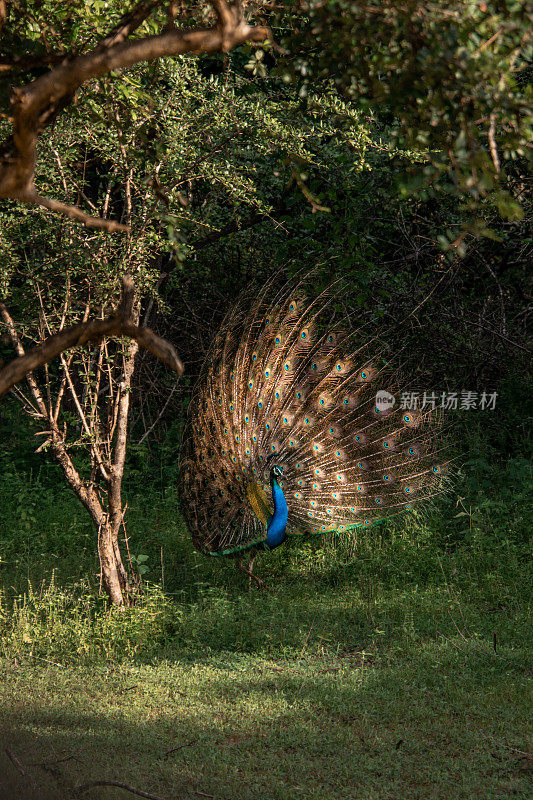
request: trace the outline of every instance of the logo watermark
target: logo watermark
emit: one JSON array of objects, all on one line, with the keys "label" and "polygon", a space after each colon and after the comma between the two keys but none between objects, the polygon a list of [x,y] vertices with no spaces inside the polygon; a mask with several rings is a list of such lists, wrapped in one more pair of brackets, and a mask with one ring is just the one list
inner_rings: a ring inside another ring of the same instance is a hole
[{"label": "logo watermark", "polygon": [[376,395],[375,405],[379,412],[383,412],[393,408],[396,402],[396,399],[393,394],[385,390],[379,390]]},{"label": "logo watermark", "polygon": [[[447,410],[495,410],[498,393],[485,391],[465,391],[458,392],[443,391],[401,392],[398,407],[403,410],[434,410],[438,409]],[[376,395],[376,407],[381,412],[392,409],[396,402],[394,395],[384,390],[379,390]]]}]

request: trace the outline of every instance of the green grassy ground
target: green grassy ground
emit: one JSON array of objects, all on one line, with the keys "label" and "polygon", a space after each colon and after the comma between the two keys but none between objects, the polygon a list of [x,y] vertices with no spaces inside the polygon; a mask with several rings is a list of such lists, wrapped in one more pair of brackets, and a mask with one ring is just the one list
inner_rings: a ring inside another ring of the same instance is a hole
[{"label": "green grassy ground", "polygon": [[[251,594],[230,563],[212,568],[211,580],[196,581],[183,596],[166,597],[153,585],[136,609],[110,613],[83,586],[65,591],[52,585],[18,599],[13,611],[12,598],[3,600],[1,709],[0,798],[67,798],[72,787],[95,780],[117,780],[161,798],[321,799],[488,798],[529,797],[528,786],[528,634],[527,569],[502,550],[498,576],[469,547],[445,556],[405,535],[355,544],[351,552],[335,550],[335,569],[317,548],[314,578],[311,552],[291,552],[259,565],[273,587],[269,594]],[[133,796],[120,788],[97,787],[82,794],[90,798]],[[9,761],[5,746],[20,760],[24,775]]]},{"label": "green grassy ground", "polygon": [[[111,613],[99,597],[93,531],[75,501],[50,472],[25,470],[11,462],[4,467],[0,496],[4,525],[0,534],[0,800],[56,800],[76,796],[73,788],[94,781],[115,780],[165,800],[208,798],[235,800],[501,800],[530,797],[531,641],[528,491],[531,477],[529,462],[516,446],[512,458],[479,446],[483,456],[465,461],[457,484],[448,497],[423,513],[388,523],[349,540],[321,539],[290,544],[256,561],[257,572],[269,582],[269,593],[248,592],[246,580],[230,560],[206,558],[194,552],[176,510],[177,499],[167,479],[129,494],[128,521],[133,555],[147,567],[145,590],[136,608]],[[133,794],[117,787],[98,786],[78,794],[87,798],[129,798]]]}]

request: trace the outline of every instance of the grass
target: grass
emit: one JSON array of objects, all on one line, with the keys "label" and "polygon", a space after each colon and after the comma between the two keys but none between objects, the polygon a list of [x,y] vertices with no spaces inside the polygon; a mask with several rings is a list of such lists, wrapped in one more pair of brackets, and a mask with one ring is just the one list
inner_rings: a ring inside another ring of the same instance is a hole
[{"label": "grass", "polygon": [[[308,561],[294,552],[285,553],[284,580],[272,581],[281,565],[264,560],[262,574],[271,571],[272,592],[249,595],[230,562],[209,581],[196,581],[181,598],[165,595],[157,585],[149,585],[138,608],[113,613],[83,585],[65,591],[53,583],[2,603],[2,679],[0,690],[2,739],[24,766],[25,776],[18,773],[3,750],[0,754],[1,798],[68,798],[72,787],[98,779],[117,780],[162,798],[293,799],[452,799],[529,797],[528,774],[528,613],[526,571],[521,563],[503,559],[499,569],[509,571],[506,581],[469,548],[438,559],[433,576],[417,582],[425,548],[403,537],[361,542],[354,555],[337,550],[338,567],[334,581],[325,559],[318,558],[314,578]],[[83,793],[87,798],[132,797],[120,788],[98,787]],[[411,549],[411,569],[401,588],[394,574]],[[234,579],[230,589],[214,578]]]},{"label": "grass", "polygon": [[[516,445],[511,458],[484,442],[468,442],[468,450],[479,454],[464,464],[457,491],[425,511],[347,539],[321,538],[290,544],[255,562],[272,591],[248,595],[246,579],[228,559],[208,559],[194,552],[177,513],[171,478],[150,482],[141,474],[137,492],[131,479],[128,518],[132,552],[148,569],[142,597],[135,608],[111,612],[99,595],[93,531],[52,468],[25,469],[12,460],[4,465],[0,499],[5,525],[0,537],[0,800],[60,800],[77,796],[73,788],[92,781],[116,780],[166,800],[213,798],[217,800],[501,800],[530,797],[531,644],[528,491],[531,467]],[[134,797],[119,787],[99,786],[78,794],[86,799]]]}]

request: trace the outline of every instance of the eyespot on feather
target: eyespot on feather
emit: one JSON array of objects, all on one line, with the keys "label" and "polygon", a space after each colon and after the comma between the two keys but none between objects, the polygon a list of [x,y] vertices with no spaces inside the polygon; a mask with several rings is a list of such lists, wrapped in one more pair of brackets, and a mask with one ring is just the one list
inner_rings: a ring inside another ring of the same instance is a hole
[{"label": "eyespot on feather", "polygon": [[419,426],[422,421],[422,417],[419,413],[411,411],[405,411],[405,409],[402,413],[402,424],[406,427],[411,428],[415,428]]},{"label": "eyespot on feather", "polygon": [[313,358],[309,363],[309,372],[312,374],[321,374],[328,370],[328,363],[327,359],[323,358]]},{"label": "eyespot on feather", "polygon": [[352,394],[342,394],[339,399],[338,404],[342,409],[347,410],[351,410],[357,408],[358,402],[356,396]]},{"label": "eyespot on feather", "polygon": [[333,405],[333,399],[330,393],[322,392],[317,399],[316,406],[319,411],[326,411],[330,409]]},{"label": "eyespot on feather", "polygon": [[341,428],[337,424],[332,424],[327,427],[325,433],[335,439],[342,438],[343,432]]}]

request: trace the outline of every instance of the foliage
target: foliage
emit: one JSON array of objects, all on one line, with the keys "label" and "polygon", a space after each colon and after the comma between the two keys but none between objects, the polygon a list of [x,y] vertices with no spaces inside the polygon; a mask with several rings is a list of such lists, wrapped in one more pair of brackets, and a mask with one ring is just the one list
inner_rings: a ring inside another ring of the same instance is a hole
[{"label": "foliage", "polygon": [[[390,124],[391,133],[402,147],[413,147],[430,155],[430,163],[404,183],[405,191],[433,186],[437,198],[451,193],[461,199],[466,216],[466,230],[485,235],[491,205],[506,219],[519,218],[524,213],[519,200],[521,193],[520,166],[530,153],[531,129],[531,84],[529,78],[531,58],[530,16],[526,3],[513,0],[486,3],[461,0],[446,4],[416,0],[364,4],[346,0],[301,3],[304,19],[290,17],[285,43],[290,55],[281,69],[299,75],[302,96],[319,81],[332,81],[345,96],[373,110]],[[299,29],[294,37],[292,25]]]}]

